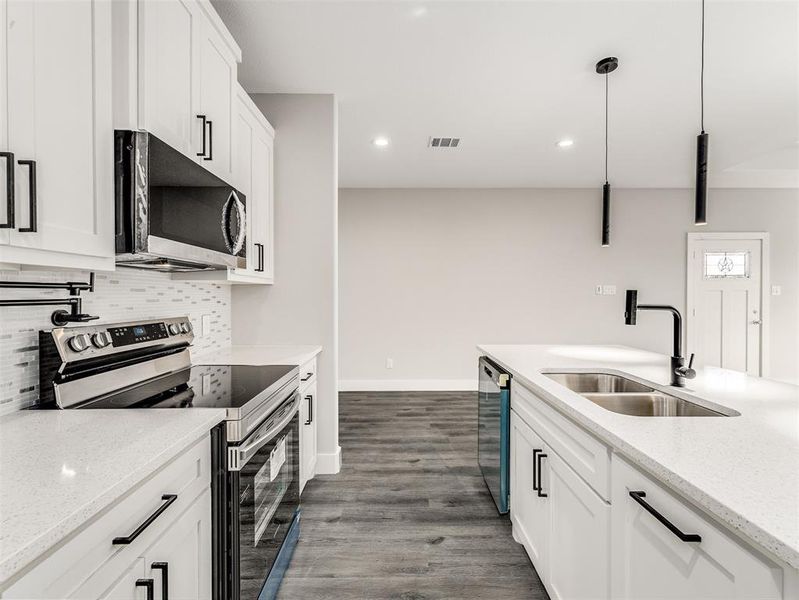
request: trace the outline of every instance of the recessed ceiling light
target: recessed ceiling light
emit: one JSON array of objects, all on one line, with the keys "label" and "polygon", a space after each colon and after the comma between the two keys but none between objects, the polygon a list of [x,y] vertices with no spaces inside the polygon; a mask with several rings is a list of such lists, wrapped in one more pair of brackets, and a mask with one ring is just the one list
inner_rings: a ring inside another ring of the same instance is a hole
[{"label": "recessed ceiling light", "polygon": [[376,137],[372,142],[374,146],[382,148],[388,146],[390,142],[388,138],[383,136],[379,136],[381,137]]},{"label": "recessed ceiling light", "polygon": [[572,139],[563,139],[557,142],[557,146],[560,148],[567,148],[573,146],[574,142]]}]

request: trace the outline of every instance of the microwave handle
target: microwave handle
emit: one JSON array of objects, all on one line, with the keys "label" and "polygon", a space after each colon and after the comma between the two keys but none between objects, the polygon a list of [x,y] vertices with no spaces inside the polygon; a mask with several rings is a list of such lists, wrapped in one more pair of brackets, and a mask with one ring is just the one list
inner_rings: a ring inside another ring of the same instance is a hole
[{"label": "microwave handle", "polygon": [[240,471],[255,454],[261,448],[270,441],[291,421],[298,411],[300,399],[299,394],[295,394],[291,407],[284,417],[278,422],[271,426],[261,435],[256,436],[256,439],[244,446],[236,447],[230,447],[228,450],[228,471]]}]

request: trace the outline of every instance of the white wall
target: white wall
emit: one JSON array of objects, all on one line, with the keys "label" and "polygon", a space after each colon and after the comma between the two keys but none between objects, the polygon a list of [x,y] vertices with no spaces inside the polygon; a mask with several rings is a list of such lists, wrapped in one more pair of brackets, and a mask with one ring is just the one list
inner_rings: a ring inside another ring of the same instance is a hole
[{"label": "white wall", "polygon": [[333,95],[253,94],[252,98],[276,130],[275,157],[275,284],[271,286],[240,286],[233,289],[233,344],[320,344],[324,350],[318,358],[318,472],[326,473],[337,472],[340,464],[338,435],[337,244],[337,120],[335,99]]},{"label": "white wall", "polygon": [[[623,324],[624,289],[637,287],[641,303],[666,303],[685,308],[686,232],[701,230],[692,225],[692,190],[616,190],[613,195],[611,247],[600,248],[600,189],[592,190],[564,190],[340,189],[340,276],[341,388],[391,389],[416,381],[417,389],[468,388],[475,382],[476,343],[621,343],[671,354],[671,316],[649,313],[640,317],[636,327]],[[771,297],[771,377],[799,381],[799,193],[795,190],[710,190],[709,226],[701,231],[769,231],[771,236],[771,281],[782,286],[782,296]],[[595,296],[594,284],[616,285],[616,296]],[[386,357],[394,358],[394,370],[385,369]]]}]

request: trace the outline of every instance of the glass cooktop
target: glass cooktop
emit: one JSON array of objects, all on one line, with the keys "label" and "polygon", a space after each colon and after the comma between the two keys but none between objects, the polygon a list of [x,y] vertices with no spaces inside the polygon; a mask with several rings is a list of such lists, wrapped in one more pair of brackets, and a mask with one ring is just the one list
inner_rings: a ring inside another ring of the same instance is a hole
[{"label": "glass cooktop", "polygon": [[198,365],[175,373],[154,379],[85,404],[80,408],[227,408],[240,408],[253,401],[260,401],[275,392],[291,380],[291,374],[298,367],[290,365],[253,366],[237,365]]}]

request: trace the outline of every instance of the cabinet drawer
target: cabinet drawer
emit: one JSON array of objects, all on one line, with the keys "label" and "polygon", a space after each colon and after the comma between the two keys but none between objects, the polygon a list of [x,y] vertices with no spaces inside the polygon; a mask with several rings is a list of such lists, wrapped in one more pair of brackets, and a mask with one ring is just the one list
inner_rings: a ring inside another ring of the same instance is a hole
[{"label": "cabinet drawer", "polygon": [[511,390],[511,406],[544,440],[572,468],[605,500],[610,499],[610,448],[564,416],[520,384],[513,383]]},{"label": "cabinet drawer", "polygon": [[[781,599],[791,597],[791,592],[785,593],[782,567],[739,540],[709,517],[617,455],[613,456],[612,532],[611,575],[613,597],[640,600],[647,598],[670,599]],[[698,534],[702,541],[683,541],[655,516],[630,496],[630,492],[644,492],[643,500],[662,517],[684,534]]]},{"label": "cabinet drawer", "polygon": [[[210,461],[211,457],[210,436],[206,436],[102,512],[33,568],[2,594],[2,598],[70,598],[88,578],[102,569],[103,578],[110,584],[129,568],[130,564],[210,485],[211,477]],[[161,499],[165,494],[176,494],[177,498],[134,539],[128,544],[112,544],[113,538],[128,536],[132,533],[168,501]],[[120,464],[120,471],[126,467]]]},{"label": "cabinet drawer", "polygon": [[302,365],[301,365],[299,370],[300,380],[300,391],[303,392],[315,381],[317,366],[315,358]]}]

